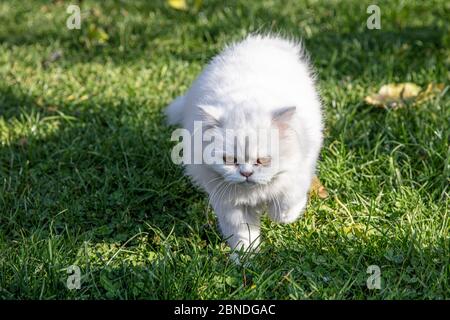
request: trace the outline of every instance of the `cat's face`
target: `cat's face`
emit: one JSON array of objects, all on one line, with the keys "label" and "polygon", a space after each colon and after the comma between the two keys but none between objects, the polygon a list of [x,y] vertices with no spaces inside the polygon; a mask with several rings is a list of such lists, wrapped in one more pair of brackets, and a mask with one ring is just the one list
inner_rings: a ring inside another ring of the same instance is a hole
[{"label": "cat's face", "polygon": [[[295,111],[295,108],[284,108],[275,114],[240,114],[238,110],[235,114],[222,115],[214,114],[214,110],[209,107],[207,115],[210,127],[209,132],[214,138],[215,145],[212,151],[215,157],[216,161],[210,165],[213,170],[222,176],[224,181],[233,184],[239,184],[243,186],[267,185],[283,170],[284,164],[287,160],[280,156],[280,150],[284,149],[282,144],[287,143],[285,135],[279,130],[284,128]],[[211,114],[215,116],[212,122]]]},{"label": "cat's face", "polygon": [[[233,128],[233,129],[228,128],[226,129],[219,129],[224,137],[223,144],[218,145],[215,151],[217,155],[218,162],[211,165],[214,171],[220,174],[226,182],[249,185],[268,184],[278,172],[278,159],[277,150],[275,150],[277,141],[274,142],[275,145],[270,145],[270,139],[265,139],[265,136],[270,134],[261,129],[257,131],[253,130],[245,130]],[[271,133],[276,135],[276,132]]]}]

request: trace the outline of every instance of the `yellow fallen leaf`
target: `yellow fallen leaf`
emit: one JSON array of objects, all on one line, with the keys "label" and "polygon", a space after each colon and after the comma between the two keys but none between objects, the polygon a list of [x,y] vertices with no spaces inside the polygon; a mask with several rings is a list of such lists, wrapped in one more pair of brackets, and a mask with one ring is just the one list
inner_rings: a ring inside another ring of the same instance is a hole
[{"label": "yellow fallen leaf", "polygon": [[311,184],[310,191],[309,191],[311,196],[317,196],[322,199],[324,199],[328,197],[328,193],[326,189],[321,183],[317,176],[314,176]]},{"label": "yellow fallen leaf", "polygon": [[185,0],[169,0],[167,1],[169,5],[169,6],[175,9],[180,10],[187,10],[187,8],[188,8]]},{"label": "yellow fallen leaf", "polygon": [[436,84],[430,83],[424,91],[420,86],[413,83],[398,83],[400,84],[390,83],[392,84],[383,85],[377,93],[365,97],[365,101],[367,104],[382,108],[394,108],[402,107],[408,104],[415,105],[431,99],[444,89],[445,85],[443,84]]},{"label": "yellow fallen leaf", "polygon": [[431,99],[438,94],[444,90],[445,86],[446,85],[442,83],[434,84],[436,83],[432,83],[428,84],[426,89],[420,92],[415,101],[415,102],[419,103],[424,102]]},{"label": "yellow fallen leaf", "polygon": [[408,102],[412,102],[417,96],[421,90],[421,87],[413,83],[404,83],[396,84],[392,83],[392,84],[383,85],[380,89],[377,94],[373,94],[365,98],[365,102],[371,105],[384,108],[396,108],[401,106]]}]

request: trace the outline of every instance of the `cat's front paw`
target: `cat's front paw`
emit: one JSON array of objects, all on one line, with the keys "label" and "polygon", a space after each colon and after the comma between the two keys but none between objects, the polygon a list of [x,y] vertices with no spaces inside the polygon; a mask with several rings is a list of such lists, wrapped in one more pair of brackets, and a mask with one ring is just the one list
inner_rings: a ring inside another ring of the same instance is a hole
[{"label": "cat's front paw", "polygon": [[270,219],[276,222],[281,223],[287,224],[292,223],[298,219],[302,214],[306,206],[306,197],[299,202],[294,205],[289,206],[285,204],[282,204],[275,202],[269,205],[269,212],[268,212]]}]

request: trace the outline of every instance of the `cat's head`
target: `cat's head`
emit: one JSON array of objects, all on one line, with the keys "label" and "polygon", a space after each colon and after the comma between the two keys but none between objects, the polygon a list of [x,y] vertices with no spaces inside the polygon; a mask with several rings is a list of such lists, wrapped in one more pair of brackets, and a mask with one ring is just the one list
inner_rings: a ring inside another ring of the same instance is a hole
[{"label": "cat's head", "polygon": [[223,177],[224,181],[245,186],[265,185],[270,183],[275,177],[286,169],[291,163],[289,156],[291,152],[290,147],[295,131],[291,130],[291,122],[296,111],[296,107],[287,107],[278,109],[272,112],[263,112],[256,110],[246,112],[242,109],[236,108],[228,114],[224,114],[224,109],[213,106],[200,106],[199,109],[206,140],[212,142],[203,149],[203,155],[210,156],[213,161],[207,162],[212,169]]}]

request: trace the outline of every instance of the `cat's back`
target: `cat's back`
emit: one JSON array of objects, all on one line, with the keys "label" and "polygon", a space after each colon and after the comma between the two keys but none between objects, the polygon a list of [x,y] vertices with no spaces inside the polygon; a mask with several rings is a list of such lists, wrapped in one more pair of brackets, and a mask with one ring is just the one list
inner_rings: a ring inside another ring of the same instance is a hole
[{"label": "cat's back", "polygon": [[278,95],[286,94],[294,88],[303,87],[311,87],[313,83],[308,63],[300,43],[295,41],[285,39],[277,36],[265,35],[251,35],[241,41],[228,46],[208,64],[198,81],[202,91],[215,92],[219,95],[227,95],[235,93],[240,96],[243,89],[247,96],[258,95],[263,99],[268,94],[272,93]]},{"label": "cat's back", "polygon": [[210,68],[212,72],[224,76],[234,75],[241,78],[246,76],[259,77],[266,75],[272,76],[278,74],[281,76],[293,75],[305,72],[308,73],[308,68],[301,44],[297,42],[276,36],[266,35],[250,35],[242,41],[228,46],[223,52],[214,58],[210,64]]},{"label": "cat's back", "polygon": [[267,35],[251,35],[241,41],[227,46],[223,52],[218,56],[218,60],[229,63],[238,62],[246,62],[252,64],[257,64],[269,62],[275,63],[279,61],[280,65],[283,61],[278,59],[283,58],[287,59],[291,62],[298,62],[298,60],[302,54],[301,44],[280,37]]}]

